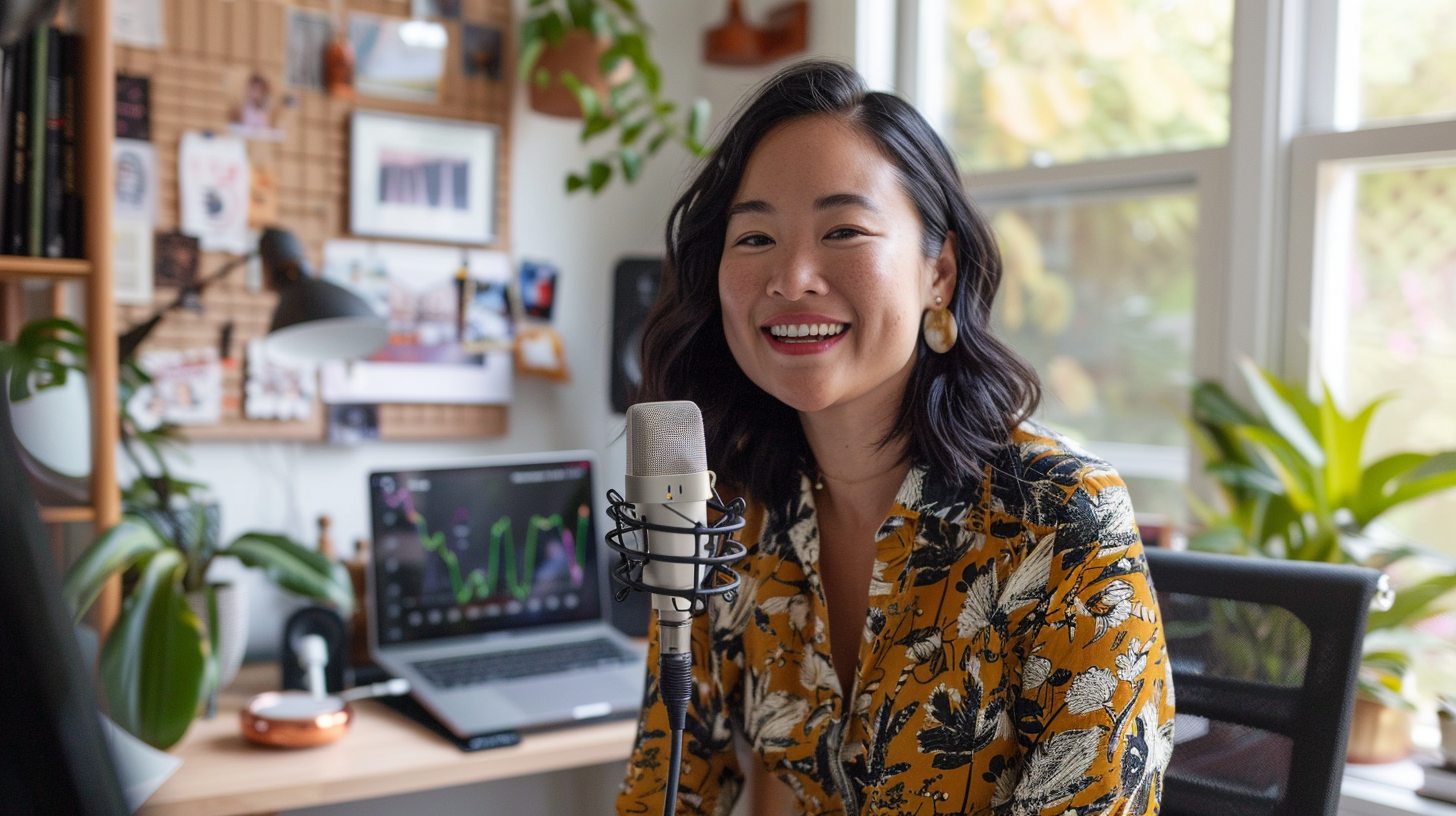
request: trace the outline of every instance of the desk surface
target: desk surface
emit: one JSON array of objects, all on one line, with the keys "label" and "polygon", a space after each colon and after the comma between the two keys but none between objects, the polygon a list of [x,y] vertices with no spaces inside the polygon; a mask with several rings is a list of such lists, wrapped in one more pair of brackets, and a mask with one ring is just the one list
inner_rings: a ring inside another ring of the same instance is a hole
[{"label": "desk surface", "polygon": [[197,720],[172,753],[185,761],[180,768],[141,808],[139,816],[237,816],[358,800],[625,760],[635,734],[635,720],[619,721],[528,735],[516,746],[466,754],[413,721],[379,703],[367,700],[354,703],[355,717],[348,734],[334,744],[308,749],[272,749],[245,742],[240,735],[239,712],[251,695],[278,687],[278,670],[275,664],[246,665],[231,686],[220,695],[217,717]]}]

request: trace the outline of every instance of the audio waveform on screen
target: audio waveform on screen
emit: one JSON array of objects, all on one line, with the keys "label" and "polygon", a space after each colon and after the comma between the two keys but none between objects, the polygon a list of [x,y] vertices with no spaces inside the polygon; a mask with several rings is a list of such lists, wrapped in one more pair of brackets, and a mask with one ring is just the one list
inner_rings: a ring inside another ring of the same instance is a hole
[{"label": "audio waveform on screen", "polygon": [[[430,531],[424,514],[414,508],[408,489],[402,487],[397,493],[385,496],[386,505],[400,511],[414,527],[423,548],[440,559],[447,572],[451,592],[457,604],[463,605],[474,599],[485,599],[495,594],[500,586],[502,553],[504,558],[504,579],[508,593],[517,600],[525,601],[532,594],[541,532],[558,532],[566,551],[574,552],[576,568],[572,584],[581,585],[581,570],[585,568],[590,511],[585,505],[578,509],[575,532],[568,530],[560,514],[542,515],[532,514],[527,522],[522,569],[517,569],[513,522],[510,516],[502,516],[491,525],[485,569],[475,568],[463,574],[458,555],[446,545],[444,530]],[[456,519],[468,519],[468,512],[462,507],[455,512]]]}]

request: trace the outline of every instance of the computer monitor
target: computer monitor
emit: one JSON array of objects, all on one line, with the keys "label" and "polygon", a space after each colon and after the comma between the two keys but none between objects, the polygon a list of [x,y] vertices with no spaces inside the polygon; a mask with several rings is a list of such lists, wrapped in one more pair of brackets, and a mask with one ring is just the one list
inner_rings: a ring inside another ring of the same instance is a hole
[{"label": "computer monitor", "polygon": [[95,693],[83,664],[68,611],[61,595],[59,579],[26,477],[18,459],[7,401],[0,395],[0,815],[9,816],[76,814],[83,816],[114,816],[128,813],[101,726]]}]

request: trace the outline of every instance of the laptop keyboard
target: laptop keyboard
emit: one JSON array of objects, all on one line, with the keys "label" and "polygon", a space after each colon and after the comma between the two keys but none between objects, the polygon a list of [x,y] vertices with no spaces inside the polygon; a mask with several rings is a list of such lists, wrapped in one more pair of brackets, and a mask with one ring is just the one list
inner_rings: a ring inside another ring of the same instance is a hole
[{"label": "laptop keyboard", "polygon": [[487,682],[547,674],[618,663],[634,659],[635,655],[621,648],[611,640],[603,638],[573,643],[423,661],[412,664],[430,683],[439,688],[450,688]]}]

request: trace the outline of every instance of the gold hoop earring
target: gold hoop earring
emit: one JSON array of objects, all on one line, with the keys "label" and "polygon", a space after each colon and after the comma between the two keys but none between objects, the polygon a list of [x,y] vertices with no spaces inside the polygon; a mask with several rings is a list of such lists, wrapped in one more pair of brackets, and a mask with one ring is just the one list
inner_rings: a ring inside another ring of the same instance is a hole
[{"label": "gold hoop earring", "polygon": [[942,298],[936,297],[937,308],[927,310],[923,315],[922,326],[925,342],[932,351],[941,354],[947,353],[955,344],[958,338],[958,326],[954,316],[948,308],[939,307]]}]

